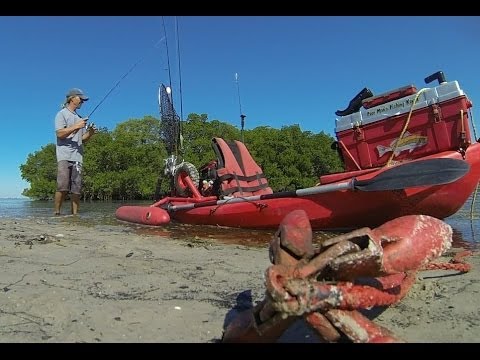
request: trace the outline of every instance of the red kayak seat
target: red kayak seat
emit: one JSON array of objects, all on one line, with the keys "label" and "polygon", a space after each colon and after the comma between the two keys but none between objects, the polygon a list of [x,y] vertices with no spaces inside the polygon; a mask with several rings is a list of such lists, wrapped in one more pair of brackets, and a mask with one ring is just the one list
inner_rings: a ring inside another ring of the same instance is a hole
[{"label": "red kayak seat", "polygon": [[268,182],[262,170],[252,157],[245,144],[237,140],[230,142],[226,142],[223,138],[212,138],[212,147],[218,158],[217,165],[217,177],[216,181],[220,197],[232,196],[233,197],[240,197],[260,195],[273,193],[273,190],[269,187]]}]

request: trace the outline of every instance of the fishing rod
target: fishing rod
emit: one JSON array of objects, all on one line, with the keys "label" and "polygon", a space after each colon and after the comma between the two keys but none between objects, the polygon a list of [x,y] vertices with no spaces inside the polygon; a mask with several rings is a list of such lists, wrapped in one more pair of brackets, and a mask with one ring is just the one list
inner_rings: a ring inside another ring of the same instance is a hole
[{"label": "fishing rod", "polygon": [[246,116],[246,115],[243,114],[241,106],[240,93],[239,83],[238,78],[238,73],[235,73],[235,82],[236,80],[238,98],[240,114],[241,122],[241,132],[242,142],[244,142],[244,125],[245,121],[244,120]]},{"label": "fishing rod", "polygon": [[[158,92],[158,100],[160,111],[160,136],[165,144],[169,157],[164,160],[164,175],[170,175],[170,188],[174,189],[174,175],[177,167],[177,163],[180,158],[183,163],[183,141],[181,120],[183,116],[182,95],[181,75],[180,63],[178,68],[180,79],[179,89],[181,112],[180,118],[176,113],[174,105],[174,99],[172,88],[172,80],[169,49],[164,16],[162,16],[163,29],[165,41],[167,61],[168,79],[169,84],[166,86],[161,82]],[[158,178],[155,193],[155,199],[159,198],[164,177],[161,174]],[[178,28],[177,18],[175,16],[175,33],[177,41],[178,60],[180,58],[179,53]]]},{"label": "fishing rod", "polygon": [[179,132],[179,136],[180,148],[183,149],[182,125],[183,115],[182,86],[181,67],[179,43],[179,37],[178,24],[177,17],[175,17],[175,31],[176,39],[177,51],[178,65],[179,81],[179,85],[180,107],[180,115]]},{"label": "fishing rod", "polygon": [[[107,98],[113,91],[116,87],[118,87],[122,80],[126,78],[133,70],[134,68],[146,58],[147,54],[135,63],[131,67],[117,82],[106,94],[103,98],[94,108],[87,117],[88,118],[92,117],[91,116],[98,108]],[[153,48],[157,48],[160,43],[164,40],[165,40],[165,36],[156,42]],[[93,125],[95,124],[91,123],[87,126],[90,127],[95,126]]]},{"label": "fishing rod", "polygon": [[[166,53],[167,59],[167,67],[168,73],[169,85],[166,89],[167,95],[169,99],[171,106],[171,116],[173,116],[173,121],[175,121],[174,101],[172,91],[172,80],[171,71],[169,50],[168,41],[164,17],[162,15],[162,20],[165,42]],[[174,141],[173,147],[171,150],[177,157],[179,151],[178,146],[179,148],[180,129],[175,128],[172,135],[173,135]],[[161,88],[159,88],[159,92],[158,97],[160,108],[162,107],[161,100]],[[162,112],[162,109],[159,110]]]},{"label": "fishing rod", "polygon": [[[171,91],[172,83],[171,71],[170,62],[169,49],[168,44],[168,40],[166,34],[166,30],[164,18],[162,15],[162,21],[164,33],[166,51],[167,59],[167,66],[169,82],[169,87]],[[171,99],[172,104],[173,106],[173,99]]]}]

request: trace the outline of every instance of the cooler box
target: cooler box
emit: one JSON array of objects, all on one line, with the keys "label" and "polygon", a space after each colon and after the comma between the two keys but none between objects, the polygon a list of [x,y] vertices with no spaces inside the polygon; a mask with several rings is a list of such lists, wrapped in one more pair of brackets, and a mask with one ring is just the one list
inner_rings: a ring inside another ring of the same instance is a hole
[{"label": "cooler box", "polygon": [[[399,161],[413,159],[448,150],[464,150],[471,142],[468,114],[468,110],[472,105],[468,98],[460,88],[457,81],[442,83],[435,87],[418,90],[412,85],[404,87],[363,100],[361,109],[357,112],[336,119],[335,131],[339,146],[344,162],[346,171],[371,168],[385,165],[394,151],[393,161]],[[398,139],[406,125],[406,129],[402,139]],[[410,118],[408,117],[413,105],[413,110]]]}]

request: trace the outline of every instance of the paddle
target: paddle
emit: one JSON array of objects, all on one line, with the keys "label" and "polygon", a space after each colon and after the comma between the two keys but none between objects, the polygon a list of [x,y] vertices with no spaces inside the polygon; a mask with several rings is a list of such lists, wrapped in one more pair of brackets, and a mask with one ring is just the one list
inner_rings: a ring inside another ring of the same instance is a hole
[{"label": "paddle", "polygon": [[369,180],[358,180],[354,178],[347,182],[336,183],[323,185],[291,191],[280,192],[269,194],[210,201],[180,205],[172,205],[168,204],[167,210],[170,211],[184,210],[201,207],[250,201],[273,199],[277,198],[298,197],[343,190],[374,191],[382,191],[397,190],[419,186],[430,186],[447,184],[457,180],[466,174],[470,170],[470,165],[465,161],[456,159],[442,158],[435,158],[410,162],[392,167],[383,171]]}]

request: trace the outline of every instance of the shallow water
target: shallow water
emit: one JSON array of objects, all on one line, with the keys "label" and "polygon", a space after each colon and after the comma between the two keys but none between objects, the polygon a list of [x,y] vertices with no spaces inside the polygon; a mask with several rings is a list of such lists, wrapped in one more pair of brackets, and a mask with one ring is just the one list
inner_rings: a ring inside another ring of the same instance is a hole
[{"label": "shallow water", "polygon": [[[69,216],[54,217],[53,212],[53,201],[33,201],[26,199],[0,199],[0,217],[15,218],[55,218],[59,221],[75,222],[88,226],[96,226],[106,229],[110,226],[119,226],[139,234],[157,235],[175,239],[189,239],[208,240],[250,246],[264,246],[270,242],[275,230],[259,230],[241,229],[211,226],[191,225],[172,222],[164,226],[154,227],[128,223],[115,219],[115,209],[127,203],[117,202],[82,202],[80,206],[80,215],[75,217]],[[478,233],[480,229],[479,217],[480,209],[480,197],[476,198],[472,205],[473,195],[458,212],[445,220],[453,228],[453,247],[475,250],[480,249],[480,237]],[[314,231],[314,243],[336,235],[339,233],[319,231]],[[128,202],[128,205],[151,205],[149,201],[142,202]],[[69,203],[64,203],[63,212],[68,211]]]}]

